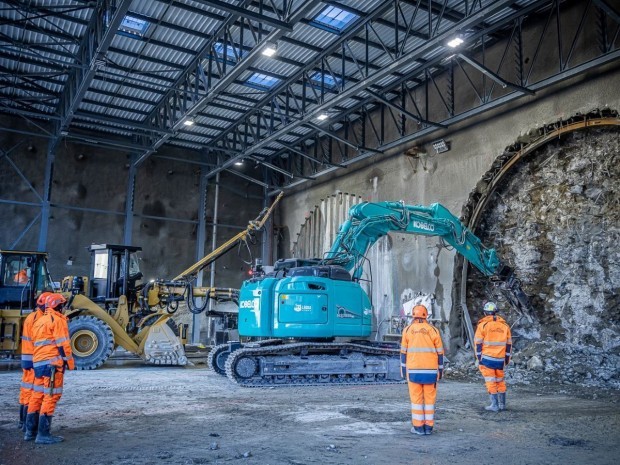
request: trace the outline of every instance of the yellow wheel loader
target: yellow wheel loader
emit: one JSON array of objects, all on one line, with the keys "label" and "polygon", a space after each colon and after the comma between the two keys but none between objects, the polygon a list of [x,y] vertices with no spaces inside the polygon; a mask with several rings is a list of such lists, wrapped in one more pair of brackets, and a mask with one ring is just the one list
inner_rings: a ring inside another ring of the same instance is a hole
[{"label": "yellow wheel loader", "polygon": [[[187,332],[187,325],[176,325],[171,316],[177,309],[181,301],[186,301],[189,312],[200,313],[205,310],[209,299],[221,302],[238,300],[238,289],[195,287],[194,282],[198,272],[238,245],[252,237],[254,233],[262,228],[281,198],[281,193],[269,208],[265,208],[246,228],[196,263],[171,280],[157,279],[144,284],[138,283],[142,277],[138,257],[141,247],[104,244],[90,246],[91,260],[89,277],[71,276],[63,278],[61,292],[67,300],[64,313],[69,319],[69,328],[73,353],[77,369],[95,369],[102,365],[118,346],[139,356],[147,363],[159,365],[184,365],[188,362],[184,350]],[[12,356],[20,354],[20,338],[23,321],[34,308],[37,297],[44,291],[55,291],[47,267],[47,254],[39,252],[0,251],[0,353]],[[197,297],[202,299],[202,304],[196,304]],[[222,316],[216,310],[211,315]]]},{"label": "yellow wheel loader", "polygon": [[[136,255],[140,249],[136,247],[101,245],[90,246],[92,255],[91,278],[74,277],[63,280],[64,288],[62,292],[68,302],[63,313],[68,316],[72,348],[78,369],[95,369],[104,363],[118,346],[138,355],[151,364],[183,365],[187,363],[182,341],[186,329],[181,326],[181,338],[176,334],[178,329],[168,314],[158,309],[154,311],[136,305],[137,283],[141,276]],[[53,291],[53,284],[47,268],[47,254],[38,252],[0,250],[0,352],[10,356],[20,354],[20,340],[23,321],[34,308],[37,297],[44,291]]]},{"label": "yellow wheel loader", "polygon": [[140,305],[139,300],[140,291],[143,287],[138,281],[143,277],[139,267],[138,254],[142,248],[121,245],[99,244],[88,247],[91,253],[91,265],[89,278],[74,276],[64,278],[61,286],[63,293],[68,301],[65,313],[69,318],[69,326],[73,352],[79,369],[93,369],[105,362],[117,346],[138,355],[147,363],[161,365],[185,365],[187,361],[183,346],[186,329],[183,325],[179,330],[168,313],[159,308]]}]

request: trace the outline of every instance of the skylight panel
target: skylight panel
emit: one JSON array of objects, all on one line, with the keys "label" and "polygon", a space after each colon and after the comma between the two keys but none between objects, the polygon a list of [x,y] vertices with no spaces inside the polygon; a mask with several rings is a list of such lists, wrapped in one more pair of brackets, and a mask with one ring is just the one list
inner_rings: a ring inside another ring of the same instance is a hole
[{"label": "skylight panel", "polygon": [[240,55],[242,57],[248,53],[244,51],[230,45],[226,45],[226,47],[220,42],[215,42],[213,47],[217,55],[217,57],[223,60],[224,58],[224,50],[226,50],[226,62],[236,64],[238,61]]},{"label": "skylight panel", "polygon": [[249,86],[257,88],[261,90],[270,89],[276,85],[280,80],[274,77],[270,76],[260,73],[253,73],[246,82]]},{"label": "skylight panel", "polygon": [[350,12],[334,6],[328,6],[317,16],[310,22],[315,26],[340,33],[349,25],[359,18],[358,16]]},{"label": "skylight panel", "polygon": [[119,33],[125,35],[132,37],[142,38],[148,29],[150,25],[148,21],[134,17],[127,13],[123,19],[119,28]]},{"label": "skylight panel", "polygon": [[326,88],[334,89],[338,87],[341,83],[341,79],[335,77],[328,73],[315,72],[310,78],[312,84],[320,87],[323,81]]}]

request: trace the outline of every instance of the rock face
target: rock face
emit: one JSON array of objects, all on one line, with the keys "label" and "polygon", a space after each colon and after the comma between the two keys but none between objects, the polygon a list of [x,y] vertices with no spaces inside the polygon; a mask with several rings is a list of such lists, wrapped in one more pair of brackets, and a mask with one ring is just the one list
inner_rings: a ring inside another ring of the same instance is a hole
[{"label": "rock face", "polygon": [[[506,182],[494,194],[476,233],[486,243],[496,248],[503,260],[515,268],[525,290],[532,298],[533,315],[530,320],[511,313],[505,304],[503,309],[510,324],[514,324],[513,333],[517,352],[529,353],[528,357],[517,356],[516,363],[531,370],[532,356],[537,356],[547,377],[558,380],[569,379],[574,382],[620,388],[620,216],[620,130],[600,128],[572,133],[539,149],[515,167]],[[472,310],[480,308],[484,300],[492,297],[474,270],[468,282],[468,304]]]}]

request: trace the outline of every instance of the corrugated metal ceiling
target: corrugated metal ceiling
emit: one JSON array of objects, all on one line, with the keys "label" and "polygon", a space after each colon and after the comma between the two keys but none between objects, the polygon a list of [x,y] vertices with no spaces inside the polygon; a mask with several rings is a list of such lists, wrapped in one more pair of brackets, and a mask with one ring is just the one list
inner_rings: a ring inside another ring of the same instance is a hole
[{"label": "corrugated metal ceiling", "polygon": [[[258,23],[251,19],[252,28],[237,14],[210,6],[208,0],[132,0],[128,14],[151,23],[142,37],[120,34],[114,36],[73,118],[71,127],[114,134],[111,118],[119,120],[117,134],[129,136],[131,124],[149,125],[152,112],[165,100],[173,98],[172,89],[186,77],[193,86],[185,102],[190,107],[205,97],[206,74],[191,65],[226,21],[230,21],[229,38],[238,44],[241,40],[240,23],[244,24],[243,37],[244,57],[248,55],[256,40],[278,31],[272,22]],[[278,82],[272,90],[251,88],[244,83],[255,71],[289,80],[308,66],[310,76],[320,70],[320,57],[324,51],[334,46],[334,53],[326,60],[338,80],[344,79],[345,91],[364,78],[360,70],[367,58],[373,70],[383,69],[393,63],[390,57],[402,44],[395,45],[394,0],[342,0],[338,2],[318,2],[293,29],[280,35],[277,54],[273,59],[258,55],[234,81],[215,95],[206,95],[213,100],[194,116],[196,125],[182,128],[168,143],[193,148],[205,147],[239,124],[252,112],[254,103],[264,102],[282,88]],[[40,111],[42,118],[57,111],[58,100],[72,67],[81,65],[76,55],[94,10],[93,3],[85,0],[65,0],[51,9],[49,1],[37,0],[18,7],[0,9],[0,55],[3,86],[0,99],[11,100],[12,108],[20,108],[27,98],[46,97],[50,100],[38,101],[29,106]],[[410,30],[415,32],[401,49],[405,55],[424,45],[429,30],[428,17],[423,7],[416,9],[417,0],[399,2],[398,17],[409,22],[418,9]],[[311,22],[328,4],[348,8],[360,15],[340,34],[313,26]],[[447,0],[445,7],[439,0],[430,4],[443,11],[443,19],[435,31],[447,31],[455,28],[470,2]],[[278,19],[271,6],[282,3],[257,0],[226,0],[233,7],[247,5],[250,11],[259,12],[259,2],[263,7],[263,14],[274,20]],[[373,88],[385,88],[406,73],[415,72],[420,63],[412,60],[374,84]],[[491,25],[535,0],[519,0],[483,20]],[[362,90],[341,102],[338,108],[350,108],[369,95]],[[306,110],[312,111],[317,105],[313,89],[307,90]],[[441,45],[422,56],[427,62],[445,52]],[[290,81],[292,91],[299,97],[303,92],[301,80]],[[349,60],[342,64],[340,42],[350,35],[345,52]],[[291,12],[309,3],[305,0],[293,0]],[[360,25],[370,15],[379,16],[366,28]],[[291,143],[296,141],[297,136],[286,134],[280,140]],[[294,130],[295,134],[307,134],[312,130],[302,126]],[[401,40],[409,26],[402,23],[398,34]],[[207,65],[211,51],[207,50],[200,63]],[[96,114],[106,118],[105,124],[95,124]],[[481,0],[480,6],[491,5],[499,0]],[[219,76],[211,76],[211,86],[219,82]],[[228,69],[241,65],[229,62]],[[280,128],[282,121],[278,118],[275,125]],[[280,144],[274,142],[271,147],[280,148]],[[336,91],[328,91],[328,95],[336,95]],[[365,44],[366,35],[372,43]]]}]

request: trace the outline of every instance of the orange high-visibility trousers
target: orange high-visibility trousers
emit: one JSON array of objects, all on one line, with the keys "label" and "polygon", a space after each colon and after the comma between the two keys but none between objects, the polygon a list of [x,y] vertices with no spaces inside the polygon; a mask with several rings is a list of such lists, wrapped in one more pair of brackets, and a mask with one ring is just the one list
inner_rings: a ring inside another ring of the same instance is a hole
[{"label": "orange high-visibility trousers", "polygon": [[62,396],[64,376],[62,368],[52,367],[52,370],[56,370],[54,377],[54,382],[52,387],[51,377],[47,376],[39,377],[35,378],[33,391],[28,406],[28,413],[34,413],[38,412],[42,415],[48,415],[50,416],[54,414],[55,406]]},{"label": "orange high-visibility trousers", "polygon": [[433,426],[434,422],[435,403],[437,391],[436,384],[421,384],[409,382],[408,383],[411,405],[412,423],[414,427],[420,427],[424,425]]},{"label": "orange high-visibility trousers", "polygon": [[34,368],[28,369],[23,369],[20,391],[19,399],[19,403],[23,405],[28,405],[33,389],[34,377]]},{"label": "orange high-visibility trousers", "polygon": [[506,391],[506,386],[504,378],[504,370],[493,369],[482,365],[479,365],[480,372],[484,378],[488,393],[490,394],[505,393]]}]

